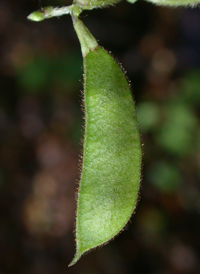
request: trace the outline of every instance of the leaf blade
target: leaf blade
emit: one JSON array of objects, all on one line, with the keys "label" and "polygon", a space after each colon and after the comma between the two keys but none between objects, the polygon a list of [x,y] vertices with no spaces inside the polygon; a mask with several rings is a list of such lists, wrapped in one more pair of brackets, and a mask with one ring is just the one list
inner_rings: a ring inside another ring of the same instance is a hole
[{"label": "leaf blade", "polygon": [[134,210],[137,200],[139,188],[141,164],[141,151],[140,138],[138,130],[136,114],[132,96],[129,85],[121,69],[114,59],[102,48],[97,47],[95,51],[89,51],[84,60],[85,90],[85,95],[84,99],[85,103],[86,119],[83,156],[83,164],[80,184],[79,187],[76,226],[76,235],[77,251],[75,257],[70,265],[72,265],[79,259],[82,254],[91,249],[106,243],[121,231],[128,221]]}]

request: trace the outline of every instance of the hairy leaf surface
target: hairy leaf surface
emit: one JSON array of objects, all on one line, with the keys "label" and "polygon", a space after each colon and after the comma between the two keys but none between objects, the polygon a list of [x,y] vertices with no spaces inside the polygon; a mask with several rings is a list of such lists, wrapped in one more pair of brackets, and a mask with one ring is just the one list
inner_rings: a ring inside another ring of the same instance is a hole
[{"label": "hairy leaf surface", "polygon": [[95,50],[90,50],[84,59],[84,83],[85,89],[84,93],[85,113],[85,131],[83,153],[83,161],[81,178],[79,187],[77,213],[76,226],[76,237],[77,251],[71,265],[75,263],[83,253],[95,247],[106,243],[122,230],[128,221],[134,210],[137,200],[139,188],[141,167],[141,148],[135,109],[130,87],[124,74],[121,68],[108,52],[98,46]]}]

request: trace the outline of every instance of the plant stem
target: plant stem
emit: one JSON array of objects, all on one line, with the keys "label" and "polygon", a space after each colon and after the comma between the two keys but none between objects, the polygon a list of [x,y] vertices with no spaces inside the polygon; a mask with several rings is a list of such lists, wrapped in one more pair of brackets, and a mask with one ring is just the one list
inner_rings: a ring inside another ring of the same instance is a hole
[{"label": "plant stem", "polygon": [[36,11],[30,14],[27,18],[32,21],[36,21],[37,22],[42,21],[45,19],[51,18],[54,17],[59,17],[63,15],[70,14],[73,12],[73,14],[77,17],[79,16],[82,11],[82,9],[77,5],[71,5],[58,8],[60,7],[55,7],[49,6],[45,7],[38,11]]},{"label": "plant stem", "polygon": [[83,57],[84,57],[88,54],[89,50],[95,50],[95,49],[98,45],[97,41],[80,19],[77,18],[79,17],[74,16],[73,12],[72,15],[72,17],[74,28],[76,32],[81,45],[81,48]]}]

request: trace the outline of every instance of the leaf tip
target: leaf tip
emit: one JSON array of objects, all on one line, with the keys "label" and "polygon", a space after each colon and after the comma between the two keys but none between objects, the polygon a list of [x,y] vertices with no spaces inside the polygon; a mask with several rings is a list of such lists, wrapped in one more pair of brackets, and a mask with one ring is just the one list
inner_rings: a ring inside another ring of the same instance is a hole
[{"label": "leaf tip", "polygon": [[80,258],[82,255],[82,253],[80,252],[76,252],[76,253],[73,259],[69,265],[67,266],[69,267],[73,266]]}]

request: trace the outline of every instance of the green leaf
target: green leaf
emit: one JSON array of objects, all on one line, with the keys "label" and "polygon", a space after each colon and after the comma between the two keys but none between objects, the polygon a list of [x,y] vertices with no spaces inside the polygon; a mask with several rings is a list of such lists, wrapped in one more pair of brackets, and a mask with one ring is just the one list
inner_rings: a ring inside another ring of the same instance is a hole
[{"label": "green leaf", "polygon": [[132,4],[136,2],[138,0],[128,0],[126,1]]},{"label": "green leaf", "polygon": [[164,6],[176,6],[174,7],[179,6],[197,6],[200,1],[200,0],[145,0],[147,1],[157,5]]},{"label": "green leaf", "polygon": [[81,7],[83,9],[87,10],[95,8],[104,7],[115,4],[116,3],[120,1],[121,0],[76,0],[75,3]]},{"label": "green leaf", "polygon": [[27,18],[28,20],[38,22],[43,21],[45,19],[45,15],[43,11],[34,11],[34,12],[30,14]]},{"label": "green leaf", "polygon": [[133,100],[129,85],[121,68],[113,58],[103,49],[98,47],[94,50],[90,50],[84,59],[84,81],[85,91],[84,95],[85,111],[85,134],[84,139],[82,171],[78,195],[77,215],[76,224],[76,243],[77,247],[76,254],[70,266],[76,263],[82,254],[91,249],[106,243],[120,232],[124,228],[135,209],[139,190],[141,166],[141,148],[135,109]]},{"label": "green leaf", "polygon": [[74,16],[72,16],[73,20],[73,24],[81,45],[81,48],[83,57],[84,57],[88,54],[89,50],[94,50],[97,46],[98,44],[96,40],[90,32],[86,27],[81,20]]}]

